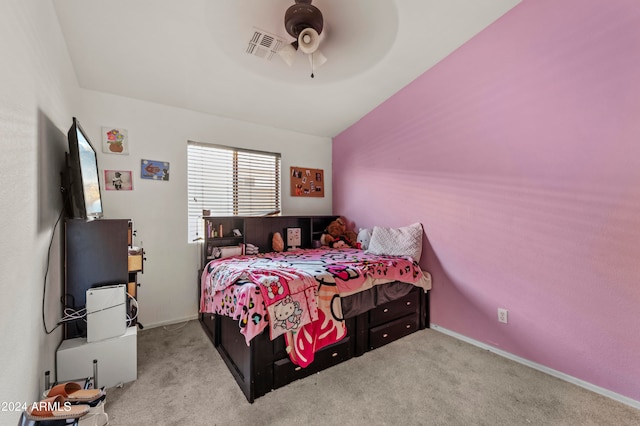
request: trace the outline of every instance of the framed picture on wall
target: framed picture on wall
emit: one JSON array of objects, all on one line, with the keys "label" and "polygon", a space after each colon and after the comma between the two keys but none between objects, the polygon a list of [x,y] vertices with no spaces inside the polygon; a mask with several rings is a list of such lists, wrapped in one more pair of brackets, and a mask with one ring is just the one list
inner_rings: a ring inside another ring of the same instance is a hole
[{"label": "framed picture on wall", "polygon": [[169,162],[152,160],[142,159],[141,162],[141,178],[146,179],[168,181],[169,179]]},{"label": "framed picture on wall", "polygon": [[128,155],[128,148],[129,143],[128,138],[128,134],[126,129],[110,127],[102,127],[102,142],[103,152],[111,154],[121,154]]},{"label": "framed picture on wall", "polygon": [[118,170],[104,170],[104,182],[105,190],[128,191],[133,190],[133,186],[132,171]]},{"label": "framed picture on wall", "polygon": [[315,169],[304,167],[290,167],[291,192],[291,196],[312,197],[324,197],[323,173],[323,169]]}]

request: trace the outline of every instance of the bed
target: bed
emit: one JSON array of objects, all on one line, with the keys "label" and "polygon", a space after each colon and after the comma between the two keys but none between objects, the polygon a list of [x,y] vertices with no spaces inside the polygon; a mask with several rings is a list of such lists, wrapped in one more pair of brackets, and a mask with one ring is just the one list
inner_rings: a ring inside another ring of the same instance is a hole
[{"label": "bed", "polygon": [[293,381],[357,356],[428,326],[428,300],[431,283],[430,277],[411,257],[371,254],[359,249],[339,249],[317,248],[278,253],[262,253],[251,256],[239,256],[209,261],[202,272],[200,284],[200,307],[202,324],[249,402]]}]

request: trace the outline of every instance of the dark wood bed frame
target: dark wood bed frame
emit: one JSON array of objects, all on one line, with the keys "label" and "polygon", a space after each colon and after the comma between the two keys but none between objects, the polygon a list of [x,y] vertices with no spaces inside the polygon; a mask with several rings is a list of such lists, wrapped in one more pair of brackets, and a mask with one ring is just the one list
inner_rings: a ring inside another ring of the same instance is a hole
[{"label": "dark wood bed frame", "polygon": [[[250,403],[272,390],[365,353],[419,330],[429,327],[429,293],[416,286],[406,295],[351,318],[346,318],[347,335],[344,339],[317,352],[314,361],[307,368],[302,368],[292,363],[286,352],[283,335],[270,341],[268,330],[253,338],[248,347],[236,320],[229,317],[206,313],[200,315],[201,324]],[[317,217],[295,217],[219,218],[210,218],[216,223],[221,223],[229,229],[243,229],[244,242],[261,241],[270,241],[269,236],[264,234],[283,231],[288,226],[297,226],[310,231],[308,237],[303,237],[303,246],[307,246],[318,235],[335,216]],[[205,245],[212,242],[205,239]]]}]

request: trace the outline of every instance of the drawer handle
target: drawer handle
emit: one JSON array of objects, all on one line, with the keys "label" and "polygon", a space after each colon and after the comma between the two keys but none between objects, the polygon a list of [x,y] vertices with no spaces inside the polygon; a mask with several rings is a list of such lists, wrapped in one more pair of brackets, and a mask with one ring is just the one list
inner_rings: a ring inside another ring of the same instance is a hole
[{"label": "drawer handle", "polygon": [[385,313],[387,313],[389,309],[387,308],[386,308],[382,311]]},{"label": "drawer handle", "polygon": [[387,332],[386,334],[385,332],[382,336],[383,338],[387,338],[388,336]]},{"label": "drawer handle", "polygon": [[339,353],[335,352],[330,356],[335,357],[339,356],[338,355],[338,354]]},{"label": "drawer handle", "polygon": [[411,301],[407,301],[409,302],[406,302],[406,306],[410,306],[412,302]]},{"label": "drawer handle", "polygon": [[295,371],[299,371],[303,368],[299,366],[298,366],[293,370]]},{"label": "drawer handle", "polygon": [[411,326],[409,323],[407,326],[406,324],[406,329],[410,329],[411,327]]}]

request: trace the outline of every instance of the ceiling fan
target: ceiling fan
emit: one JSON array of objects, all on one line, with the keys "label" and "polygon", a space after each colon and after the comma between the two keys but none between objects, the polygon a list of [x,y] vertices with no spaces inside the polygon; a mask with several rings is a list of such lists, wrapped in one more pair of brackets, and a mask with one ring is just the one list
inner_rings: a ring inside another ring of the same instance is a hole
[{"label": "ceiling fan", "polygon": [[285,45],[278,51],[278,55],[290,66],[292,65],[298,50],[299,50],[308,56],[311,67],[311,78],[314,78],[314,70],[325,63],[327,59],[318,48],[320,44],[324,23],[321,11],[316,7],[311,4],[313,0],[295,0],[295,4],[289,7],[285,12],[284,21],[285,28],[288,34],[295,38],[293,42]]}]

